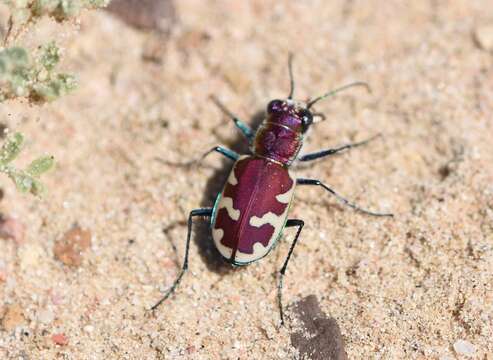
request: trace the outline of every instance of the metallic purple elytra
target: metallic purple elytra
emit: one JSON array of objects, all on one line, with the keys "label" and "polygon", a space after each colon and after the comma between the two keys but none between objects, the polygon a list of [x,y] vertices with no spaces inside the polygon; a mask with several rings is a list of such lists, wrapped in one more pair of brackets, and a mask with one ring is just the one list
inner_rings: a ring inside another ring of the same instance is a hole
[{"label": "metallic purple elytra", "polygon": [[223,190],[217,197],[213,208],[202,208],[193,210],[188,217],[188,230],[184,262],[181,272],[169,290],[151,309],[155,309],[172,294],[188,268],[188,262],[193,218],[200,216],[210,217],[211,232],[216,247],[225,260],[235,265],[246,265],[262,258],[269,253],[281,235],[284,227],[297,227],[297,232],[281,269],[278,286],[278,295],[281,323],[283,323],[282,290],[283,277],[304,224],[302,219],[288,219],[288,213],[293,197],[296,185],[309,185],[320,186],[346,205],[366,214],[377,216],[393,216],[388,213],[377,213],[365,210],[350,202],[317,179],[295,178],[289,170],[294,161],[309,161],[325,157],[367,143],[373,139],[299,156],[305,134],[314,122],[314,117],[322,115],[310,112],[310,108],[318,101],[352,86],[363,86],[369,89],[365,83],[353,83],[329,92],[306,103],[292,100],[294,85],[290,58],[289,64],[291,88],[288,98],[284,100],[272,100],[267,107],[267,116],[256,132],[230,112],[217,99],[213,99],[220,109],[231,118],[250,143],[250,154],[241,156],[235,152],[220,146],[215,147],[205,154],[202,158],[215,150],[235,162]]},{"label": "metallic purple elytra", "polygon": [[284,165],[265,158],[256,156],[243,156],[235,163],[224,189],[217,201],[217,212],[212,221],[212,234],[215,244],[221,255],[233,264],[242,265],[258,260],[266,255],[279,237],[287,219],[288,209],[294,194],[295,180]]}]

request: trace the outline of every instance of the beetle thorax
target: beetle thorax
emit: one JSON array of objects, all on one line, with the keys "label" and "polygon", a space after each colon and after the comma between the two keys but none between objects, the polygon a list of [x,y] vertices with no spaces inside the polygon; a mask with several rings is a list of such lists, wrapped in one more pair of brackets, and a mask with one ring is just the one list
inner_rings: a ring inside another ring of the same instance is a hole
[{"label": "beetle thorax", "polygon": [[290,165],[295,159],[302,144],[302,135],[286,126],[273,122],[269,122],[268,119],[258,128],[255,138],[253,151],[255,155],[263,157],[280,163],[284,165]]},{"label": "beetle thorax", "polygon": [[290,99],[288,100],[275,100],[269,103],[267,117],[257,131],[253,147],[254,154],[286,165],[290,165],[295,159],[302,145],[304,129],[300,111],[304,108],[303,104]]}]

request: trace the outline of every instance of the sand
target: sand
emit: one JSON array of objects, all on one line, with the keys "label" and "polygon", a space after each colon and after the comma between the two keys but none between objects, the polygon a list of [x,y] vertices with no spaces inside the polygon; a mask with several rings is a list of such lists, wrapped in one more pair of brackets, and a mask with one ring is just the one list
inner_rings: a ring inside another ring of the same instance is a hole
[{"label": "sand", "polygon": [[[187,168],[171,164],[194,159],[214,145],[223,144],[236,150],[246,150],[233,126],[207,98],[214,93],[246,122],[257,123],[269,99],[287,96],[289,85],[286,62],[289,51],[295,53],[296,98],[303,100],[355,80],[371,83],[372,95],[358,88],[316,105],[328,118],[311,132],[305,150],[318,150],[382,134],[382,138],[363,148],[295,169],[300,176],[318,178],[363,207],[395,213],[395,219],[377,218],[357,214],[317,188],[298,187],[290,216],[303,219],[306,224],[286,276],[284,296],[287,306],[308,295],[315,295],[323,312],[338,321],[348,359],[493,359],[493,147],[493,57],[487,30],[493,22],[490,1],[414,2],[360,1],[217,1],[181,0],[176,5],[176,22],[170,34],[153,34],[133,28],[107,12],[84,13],[76,23],[56,24],[46,18],[20,40],[30,47],[54,37],[64,50],[62,69],[78,75],[80,87],[70,95],[39,108],[19,99],[0,104],[0,121],[24,133],[29,141],[18,163],[23,165],[42,152],[55,155],[57,167],[43,178],[49,193],[41,200],[19,193],[4,175],[0,180],[4,195],[0,203],[0,212],[20,224],[24,236],[0,240],[0,359],[293,359],[302,356],[291,344],[290,335],[296,325],[293,321],[280,329],[276,300],[276,272],[280,269],[295,230],[289,229],[276,250],[261,262],[233,271],[221,263],[211,243],[205,222],[199,222],[190,253],[190,270],[177,292],[152,315],[148,310],[177,276],[183,255],[188,211],[211,204],[227,176],[231,163],[213,154],[199,166]],[[61,261],[54,248],[74,226],[90,232],[90,242],[76,249],[80,261]]]}]

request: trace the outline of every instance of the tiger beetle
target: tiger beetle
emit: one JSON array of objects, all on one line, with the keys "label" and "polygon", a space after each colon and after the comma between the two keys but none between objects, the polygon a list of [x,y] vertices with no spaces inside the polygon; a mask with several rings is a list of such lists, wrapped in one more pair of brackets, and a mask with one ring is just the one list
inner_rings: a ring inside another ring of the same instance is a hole
[{"label": "tiger beetle", "polygon": [[304,220],[288,218],[288,212],[293,200],[295,185],[304,185],[319,186],[346,205],[362,213],[374,216],[384,216],[393,217],[392,213],[380,213],[366,210],[349,201],[318,179],[296,178],[289,168],[295,161],[306,162],[337,154],[345,150],[364,145],[380,135],[375,136],[367,140],[338,147],[319,151],[299,156],[305,135],[317,117],[324,119],[322,114],[311,112],[312,107],[319,101],[351,87],[361,86],[370,91],[369,86],[363,82],[354,82],[326,93],[310,101],[304,102],[293,100],[294,86],[291,55],[288,64],[290,83],[290,92],[286,100],[273,100],[268,103],[266,118],[255,132],[245,123],[232,113],[213,95],[212,99],[222,112],[230,118],[248,141],[250,145],[250,154],[242,155],[221,146],[214,147],[204,154],[201,159],[214,151],[233,161],[234,165],[224,186],[222,192],[218,194],[212,208],[200,208],[192,210],[189,215],[184,261],[179,275],[165,294],[151,309],[154,310],[174,292],[188,268],[192,224],[195,217],[209,217],[213,241],[218,251],[226,261],[235,266],[247,265],[265,257],[275,245],[286,227],[296,227],[297,231],[280,271],[278,286],[278,302],[281,326],[284,322],[282,297],[283,279],[290,259],[304,225]]}]

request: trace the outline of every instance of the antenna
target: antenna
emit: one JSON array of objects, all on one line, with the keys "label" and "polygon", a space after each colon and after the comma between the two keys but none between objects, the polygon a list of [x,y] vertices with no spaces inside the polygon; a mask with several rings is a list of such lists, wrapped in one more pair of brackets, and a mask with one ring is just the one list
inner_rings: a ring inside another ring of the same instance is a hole
[{"label": "antenna", "polygon": [[337,93],[352,87],[360,86],[365,87],[368,92],[370,93],[372,92],[370,87],[367,83],[363,82],[354,82],[341,87],[334,90],[332,90],[322,95],[307,103],[307,109],[309,109],[317,102],[321,100],[334,95]]},{"label": "antenna", "polygon": [[294,92],[294,81],[292,65],[293,59],[293,53],[289,53],[288,60],[288,65],[290,81],[290,91],[288,97],[288,99],[292,99]]}]

